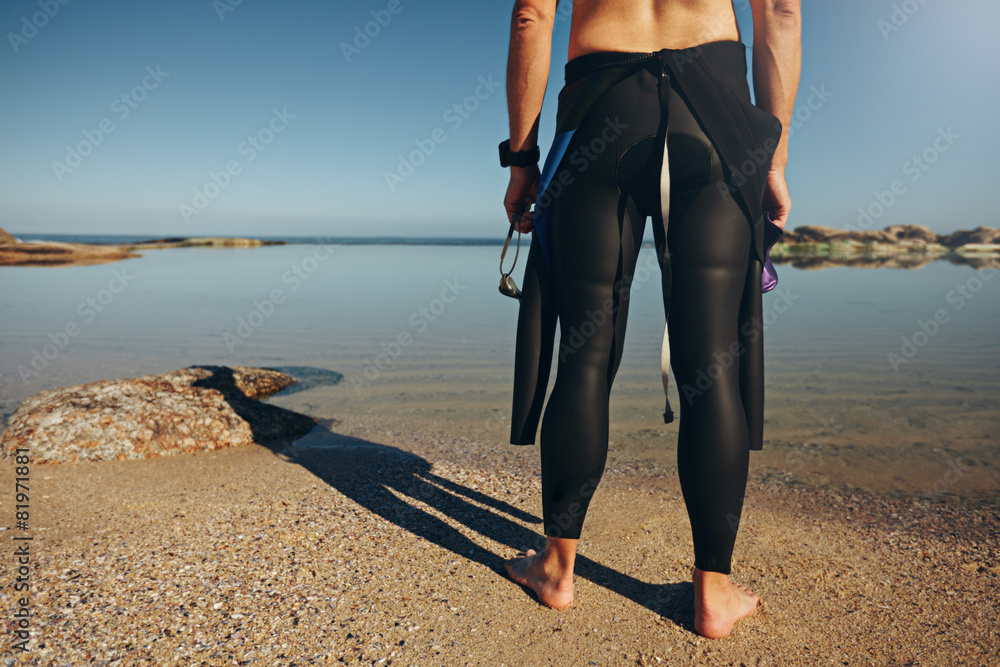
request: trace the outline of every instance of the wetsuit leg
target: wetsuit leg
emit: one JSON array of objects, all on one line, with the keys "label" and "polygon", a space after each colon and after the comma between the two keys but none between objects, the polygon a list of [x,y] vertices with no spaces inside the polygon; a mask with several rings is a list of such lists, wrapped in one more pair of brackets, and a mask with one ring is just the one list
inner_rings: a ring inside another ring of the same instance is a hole
[{"label": "wetsuit leg", "polygon": [[[751,249],[751,227],[734,198],[721,196],[716,185],[725,180],[720,157],[678,94],[671,101],[670,133],[690,156],[686,170],[671,159],[672,179],[670,216],[667,233],[672,283],[669,320],[671,363],[680,396],[680,419],[678,435],[678,473],[692,528],[696,568],[728,574],[743,503],[749,463],[749,432],[739,387],[740,357],[745,351],[740,344],[740,311],[749,275],[757,275],[757,298],[759,302],[759,273],[748,272]],[[677,157],[673,145],[667,144],[672,158]]]},{"label": "wetsuit leg", "polygon": [[[637,210],[619,190],[615,167],[623,134],[616,128],[605,104],[600,99],[582,122],[566,151],[567,159],[552,181],[559,184],[549,204],[551,277],[558,309],[560,335],[556,380],[542,419],[540,439],[544,529],[550,537],[579,538],[589,504],[603,474],[608,449],[609,395],[621,359],[628,311],[629,293],[646,217],[629,215]],[[656,97],[643,100],[650,108],[652,128],[655,133],[658,105]],[[636,132],[638,123],[635,109],[620,120]]]},{"label": "wetsuit leg", "polygon": [[[668,225],[663,226],[659,201],[659,168],[662,163],[662,135],[635,143],[621,158],[618,168],[619,181],[642,215],[650,214],[663,273],[664,305],[669,318],[671,365],[680,393],[680,420],[678,436],[678,472],[692,528],[696,566],[703,570],[728,573],[742,507],[749,464],[749,431],[739,384],[741,348],[740,325],[745,318],[740,304],[760,302],[760,275],[750,270],[751,242],[751,227],[735,199],[720,195],[718,183],[726,181],[722,163],[711,141],[680,94],[672,88],[670,100],[668,155],[671,187]],[[635,105],[633,98],[607,102],[613,110]]]}]

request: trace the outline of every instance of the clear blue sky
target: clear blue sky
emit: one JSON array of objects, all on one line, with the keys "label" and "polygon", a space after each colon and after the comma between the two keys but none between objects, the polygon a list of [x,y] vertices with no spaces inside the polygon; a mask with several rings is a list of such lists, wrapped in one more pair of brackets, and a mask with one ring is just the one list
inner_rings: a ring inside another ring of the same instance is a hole
[{"label": "clear blue sky", "polygon": [[[496,144],[508,136],[504,82],[511,3],[401,0],[389,23],[348,61],[341,48],[390,1],[347,2],[238,0],[68,0],[7,0],[0,8],[0,69],[2,124],[0,135],[0,226],[15,232],[256,235],[381,234],[500,236],[507,231],[501,203],[508,175],[497,164]],[[812,86],[833,93],[792,133],[789,178],[794,204],[790,228],[807,223],[846,227],[898,178],[906,189],[873,226],[914,222],[939,231],[995,225],[1000,197],[994,158],[1000,145],[997,121],[1000,3],[993,1],[850,0],[804,3],[804,58],[798,106],[807,103]],[[566,55],[569,20],[556,24],[551,75],[541,122],[540,141],[544,155],[551,141]],[[444,140],[415,172],[391,190],[384,177],[437,128]],[[940,127],[959,136],[917,180],[907,160],[933,147]],[[465,118],[443,116],[450,107],[475,93],[481,78],[502,83]],[[901,2],[919,8],[895,31],[884,35],[879,26]],[[203,189],[229,162],[236,166],[225,188],[207,188],[214,198],[195,203],[194,188]],[[752,43],[749,8],[740,0],[735,3],[745,42]],[[92,143],[101,142],[77,163],[66,147]],[[208,205],[184,222],[181,203]],[[242,142],[264,130],[256,149]],[[274,119],[274,110],[295,116]]]}]

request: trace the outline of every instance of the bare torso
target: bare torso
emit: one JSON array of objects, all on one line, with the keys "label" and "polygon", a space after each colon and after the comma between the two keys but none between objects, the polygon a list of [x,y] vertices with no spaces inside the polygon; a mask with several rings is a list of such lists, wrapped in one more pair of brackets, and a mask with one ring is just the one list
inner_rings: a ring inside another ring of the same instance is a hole
[{"label": "bare torso", "polygon": [[741,39],[731,0],[573,0],[568,60],[589,53],[601,51],[650,52],[664,48],[685,48],[713,41]]}]

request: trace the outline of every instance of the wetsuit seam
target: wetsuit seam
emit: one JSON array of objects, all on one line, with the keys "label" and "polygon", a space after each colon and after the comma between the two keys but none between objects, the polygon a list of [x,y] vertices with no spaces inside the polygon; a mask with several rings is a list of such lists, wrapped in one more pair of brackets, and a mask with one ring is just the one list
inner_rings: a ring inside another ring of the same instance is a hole
[{"label": "wetsuit seam", "polygon": [[619,154],[617,156],[615,167],[615,176],[618,180],[621,161],[628,153],[628,152],[634,148],[640,143],[648,139],[654,139],[661,135],[658,133],[648,135],[644,135],[633,142]]},{"label": "wetsuit seam", "polygon": [[[696,141],[708,151],[710,159],[713,154],[718,155],[714,145],[706,142],[698,136],[689,132],[679,131],[670,131],[667,135],[682,136],[686,136]],[[662,135],[657,133],[642,136],[630,144],[618,157],[616,163],[616,176],[617,178],[621,162],[630,150],[634,149],[640,142],[650,139],[656,139]]]},{"label": "wetsuit seam", "polygon": [[[619,235],[618,263],[617,264],[615,281],[612,286],[612,293],[613,307],[611,317],[611,344],[609,352],[608,365],[606,369],[606,376],[609,394],[613,383],[613,373],[617,347],[617,326],[620,304],[619,290],[614,289],[615,284],[621,286],[623,261],[622,250],[623,243],[622,238],[624,230],[624,220],[618,219]],[[615,158],[613,173],[609,175],[614,178],[619,202],[621,201],[622,193],[618,177],[619,135],[614,136],[614,154]],[[606,121],[611,118],[611,111],[607,104],[604,93],[596,100],[604,110]],[[627,207],[624,212],[624,219],[628,219]],[[616,219],[618,217],[616,205]]]}]

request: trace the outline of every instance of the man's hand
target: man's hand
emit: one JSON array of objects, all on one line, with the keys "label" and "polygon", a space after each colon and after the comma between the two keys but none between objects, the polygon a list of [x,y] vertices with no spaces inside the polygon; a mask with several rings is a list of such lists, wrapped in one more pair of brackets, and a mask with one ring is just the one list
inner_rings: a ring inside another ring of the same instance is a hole
[{"label": "man's hand", "polygon": [[772,221],[779,228],[784,229],[792,205],[789,192],[785,181],[784,170],[770,170],[768,174],[762,204],[763,209],[770,212]]},{"label": "man's hand", "polygon": [[[558,0],[515,0],[511,20],[510,43],[507,63],[506,89],[510,127],[510,150],[519,152],[537,145],[539,119],[550,70],[552,35]],[[536,198],[540,177],[538,165],[526,167],[510,167],[510,182],[504,200],[508,223],[517,223],[516,228],[523,233],[534,231],[533,216],[529,209]]]},{"label": "man's hand", "polygon": [[540,178],[540,174],[537,164],[527,167],[510,167],[510,180],[504,200],[504,207],[507,213],[508,223],[519,221],[515,228],[524,233],[528,233],[534,230],[532,213],[529,209],[537,197]]}]

